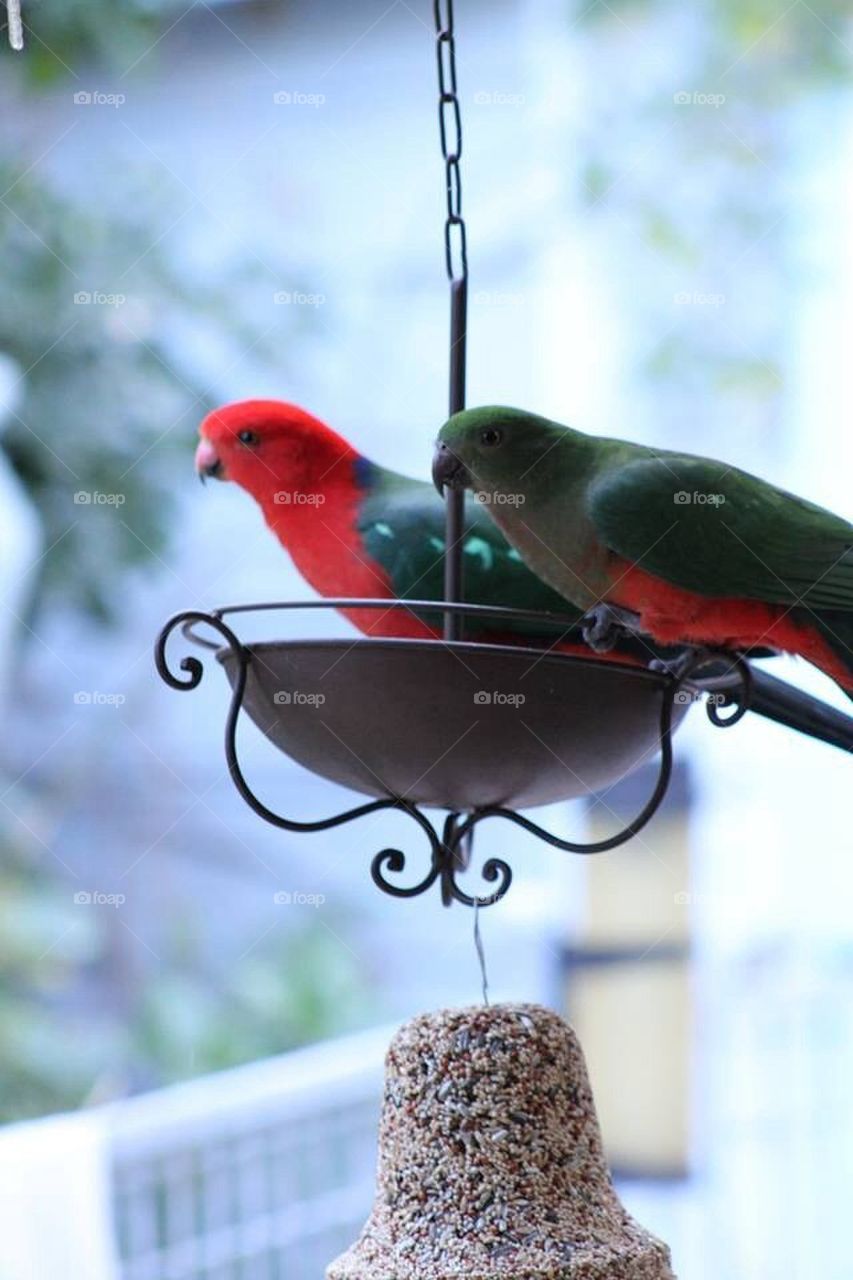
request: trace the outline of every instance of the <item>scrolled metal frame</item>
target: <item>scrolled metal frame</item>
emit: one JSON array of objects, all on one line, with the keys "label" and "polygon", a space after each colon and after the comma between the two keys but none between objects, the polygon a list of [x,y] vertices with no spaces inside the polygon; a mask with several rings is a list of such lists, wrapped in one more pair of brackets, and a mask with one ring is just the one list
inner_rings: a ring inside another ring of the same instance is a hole
[{"label": "scrolled metal frame", "polygon": [[[659,724],[661,756],[657,781],[652,794],[640,813],[623,829],[609,838],[588,844],[562,839],[516,811],[492,805],[464,814],[449,812],[440,830],[415,804],[402,797],[390,796],[369,801],[329,817],[309,821],[293,820],[271,810],[251,789],[239,761],[237,733],[252,654],[223,616],[281,609],[318,608],[360,608],[453,611],[507,619],[532,618],[561,628],[572,626],[570,620],[532,611],[447,602],[351,599],[227,606],[213,611],[187,610],[173,616],[162,628],[155,647],[155,665],[160,676],[172,689],[188,692],[200,686],[205,665],[195,654],[182,657],[176,671],[170,666],[167,653],[170,638],[179,628],[186,639],[210,652],[220,652],[223,646],[197,633],[197,626],[210,626],[236,659],[237,667],[225,728],[225,755],[230,776],[242,798],[257,815],[276,828],[297,833],[324,831],[387,809],[407,813],[427,837],[431,861],[425,876],[408,887],[392,879],[407,870],[407,855],[399,848],[385,847],[373,857],[370,869],[374,885],[398,899],[420,896],[438,882],[443,903],[485,907],[503,898],[512,883],[512,869],[504,859],[490,856],[480,869],[483,880],[495,886],[492,892],[478,895],[465,892],[456,877],[469,869],[475,828],[487,818],[504,818],[560,850],[588,856],[615,848],[634,837],[650,820],[664,799],[672,773],[672,712],[677,691],[691,686],[691,679],[709,657],[697,654],[663,689]],[[730,655],[739,681],[739,690],[725,689],[726,700],[737,708],[733,716],[719,717],[716,705],[706,708],[713,722],[725,728],[739,720],[748,708],[751,675],[747,663],[736,655]]]}]

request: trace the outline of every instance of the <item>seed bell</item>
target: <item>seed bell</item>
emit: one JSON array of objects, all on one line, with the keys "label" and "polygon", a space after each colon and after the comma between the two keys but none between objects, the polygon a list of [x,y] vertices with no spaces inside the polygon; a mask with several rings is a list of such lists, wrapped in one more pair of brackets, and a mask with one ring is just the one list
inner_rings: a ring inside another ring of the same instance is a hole
[{"label": "seed bell", "polygon": [[396,1032],[387,1055],[376,1200],[358,1241],[327,1268],[327,1280],[663,1280],[674,1280],[668,1248],[631,1219],[616,1195],[603,1156],[600,1133],[582,1050],[572,1029],[553,1012],[529,1003],[441,1011],[417,1017]]}]

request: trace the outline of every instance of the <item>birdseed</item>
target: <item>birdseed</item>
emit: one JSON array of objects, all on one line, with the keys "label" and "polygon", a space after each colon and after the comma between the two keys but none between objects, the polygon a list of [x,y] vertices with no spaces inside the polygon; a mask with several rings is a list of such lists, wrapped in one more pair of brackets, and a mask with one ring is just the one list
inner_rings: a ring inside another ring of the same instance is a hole
[{"label": "birdseed", "polygon": [[573,1030],[553,1012],[531,1003],[444,1010],[415,1018],[397,1031],[387,1052],[376,1204],[357,1242],[326,1269],[330,1280],[674,1280],[668,1248],[629,1217],[616,1195],[606,1166],[583,1053]]}]

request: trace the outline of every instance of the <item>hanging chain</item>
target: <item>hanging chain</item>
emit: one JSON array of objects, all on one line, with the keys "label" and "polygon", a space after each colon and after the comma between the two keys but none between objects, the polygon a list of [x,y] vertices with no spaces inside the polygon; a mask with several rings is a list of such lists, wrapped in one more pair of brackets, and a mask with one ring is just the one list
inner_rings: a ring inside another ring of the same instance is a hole
[{"label": "hanging chain", "polygon": [[[462,151],[462,136],[461,115],[457,89],[453,0],[433,0],[437,40],[436,45],[439,91],[439,124],[442,154],[445,162],[446,178],[447,216],[445,224],[445,249],[447,274],[451,282],[467,278],[467,252],[465,223],[461,211],[462,195],[460,162]],[[446,8],[446,19],[442,15],[442,7]]]},{"label": "hanging chain", "polygon": [[[449,414],[453,414],[465,408],[467,304],[467,280],[468,276],[466,230],[462,212],[462,191],[460,162],[462,151],[461,115],[457,89],[453,0],[434,0],[439,98],[439,127],[446,182],[445,258],[451,293],[449,394]],[[464,535],[464,490],[447,488],[444,578],[444,593],[446,601],[457,602],[462,599],[462,539]],[[463,615],[459,613],[444,613],[444,638],[449,641],[461,639]]]}]

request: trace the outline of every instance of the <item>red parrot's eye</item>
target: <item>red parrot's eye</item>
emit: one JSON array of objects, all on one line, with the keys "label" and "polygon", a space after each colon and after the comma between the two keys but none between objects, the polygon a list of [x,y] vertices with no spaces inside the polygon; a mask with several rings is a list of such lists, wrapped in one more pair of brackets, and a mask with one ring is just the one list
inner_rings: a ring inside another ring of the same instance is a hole
[{"label": "red parrot's eye", "polygon": [[489,447],[494,447],[501,443],[502,437],[502,432],[496,428],[486,428],[481,434],[480,438],[482,445]]},{"label": "red parrot's eye", "polygon": [[243,430],[238,433],[238,440],[243,444],[247,446],[257,445],[259,442],[259,438],[257,434],[250,430]]}]

